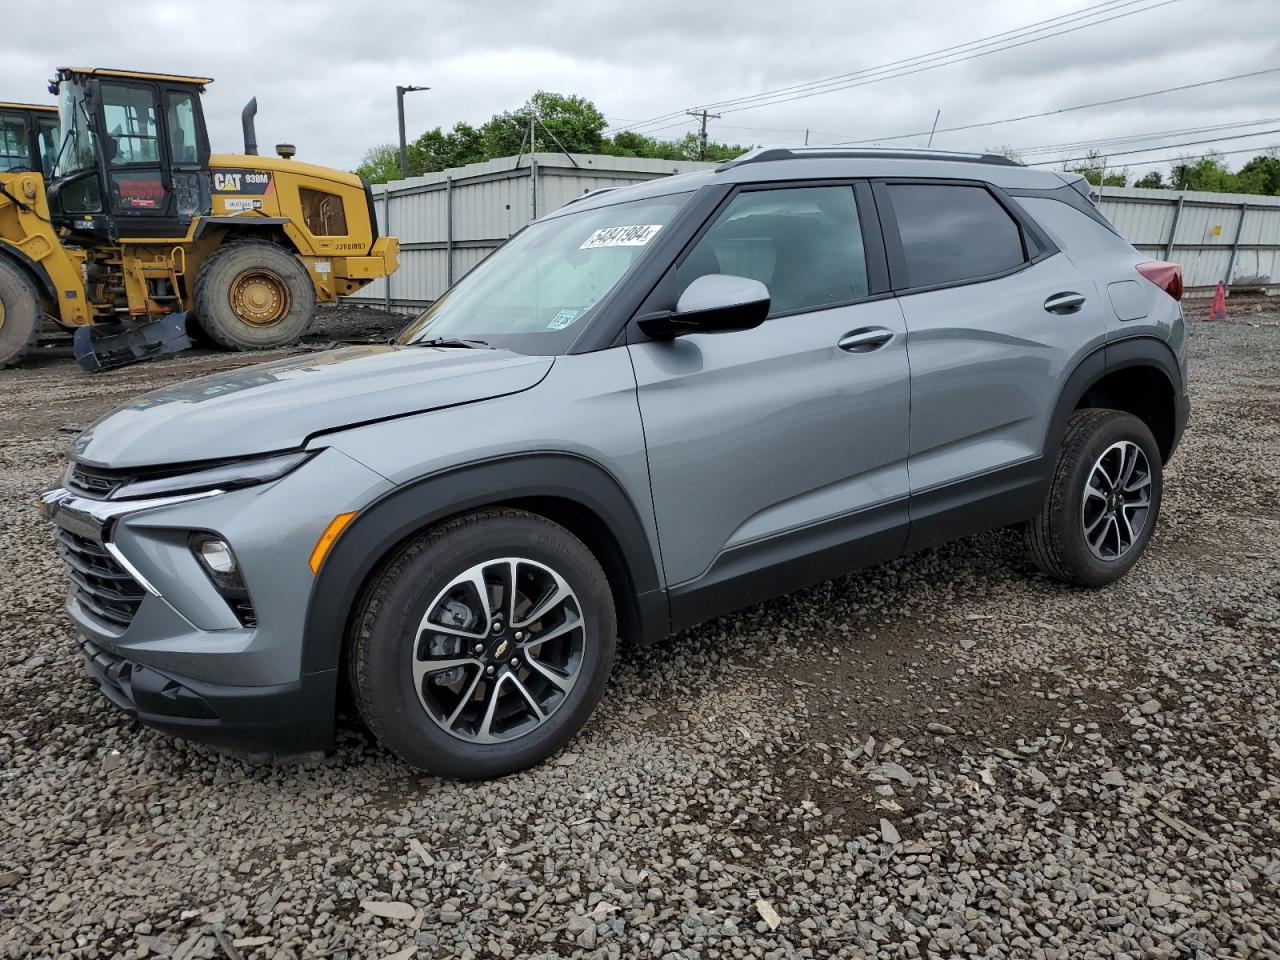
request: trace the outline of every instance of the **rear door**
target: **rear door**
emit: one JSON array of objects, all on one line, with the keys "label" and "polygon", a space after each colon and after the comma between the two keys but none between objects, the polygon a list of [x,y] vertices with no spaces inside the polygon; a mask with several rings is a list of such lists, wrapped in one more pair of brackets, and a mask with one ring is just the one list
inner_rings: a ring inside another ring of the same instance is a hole
[{"label": "rear door", "polygon": [[887,180],[876,183],[875,194],[885,226],[885,239],[893,285],[904,313],[911,370],[910,475],[912,529],[909,550],[1025,518],[1038,508],[1046,462],[1043,445],[1062,382],[1078,361],[1105,341],[1104,317],[1095,287],[1009,197],[987,183],[969,181]]},{"label": "rear door", "polygon": [[909,386],[903,319],[896,301],[888,294],[882,247],[869,187],[848,183],[751,185],[734,192],[660,283],[640,312],[672,309],[685,286],[709,272],[745,276],[762,281],[771,292],[771,317],[756,329],[651,341],[632,328],[630,346],[648,452],[654,506],[675,627],[836,574],[844,567],[897,555],[905,539]]}]

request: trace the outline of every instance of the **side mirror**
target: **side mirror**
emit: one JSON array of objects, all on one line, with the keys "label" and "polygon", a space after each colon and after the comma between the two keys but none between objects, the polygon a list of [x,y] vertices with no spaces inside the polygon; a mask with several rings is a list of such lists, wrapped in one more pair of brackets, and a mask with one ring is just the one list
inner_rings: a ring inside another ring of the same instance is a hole
[{"label": "side mirror", "polygon": [[667,339],[690,333],[708,333],[750,329],[759,326],[768,317],[771,297],[766,286],[759,281],[744,277],[720,274],[708,274],[695,279],[680,296],[675,312],[665,311],[638,318],[638,326],[650,337]]}]

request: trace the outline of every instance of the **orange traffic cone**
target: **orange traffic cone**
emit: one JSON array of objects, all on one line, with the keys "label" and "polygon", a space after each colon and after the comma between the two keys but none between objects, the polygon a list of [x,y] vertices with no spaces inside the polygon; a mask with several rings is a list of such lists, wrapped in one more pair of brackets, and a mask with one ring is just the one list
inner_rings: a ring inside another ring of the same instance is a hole
[{"label": "orange traffic cone", "polygon": [[1208,315],[1208,320],[1225,320],[1227,317],[1225,287],[1223,282],[1219,281],[1214,299]]}]

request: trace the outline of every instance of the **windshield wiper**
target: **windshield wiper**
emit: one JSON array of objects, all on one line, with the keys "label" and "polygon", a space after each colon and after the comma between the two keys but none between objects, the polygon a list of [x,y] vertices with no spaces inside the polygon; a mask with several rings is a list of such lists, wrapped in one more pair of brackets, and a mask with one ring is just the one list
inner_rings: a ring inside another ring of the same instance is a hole
[{"label": "windshield wiper", "polygon": [[479,348],[494,349],[491,345],[483,340],[470,338],[439,337],[431,339],[413,342],[413,346],[456,348]]}]

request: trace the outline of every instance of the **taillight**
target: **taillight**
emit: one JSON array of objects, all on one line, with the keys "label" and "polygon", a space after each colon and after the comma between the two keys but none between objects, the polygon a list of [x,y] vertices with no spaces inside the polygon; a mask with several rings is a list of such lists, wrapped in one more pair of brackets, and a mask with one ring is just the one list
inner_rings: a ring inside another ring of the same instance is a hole
[{"label": "taillight", "polygon": [[1164,261],[1147,261],[1136,265],[1136,270],[1148,280],[1160,288],[1176,301],[1180,301],[1183,293],[1182,269],[1180,264]]}]

